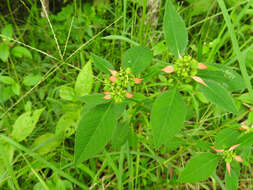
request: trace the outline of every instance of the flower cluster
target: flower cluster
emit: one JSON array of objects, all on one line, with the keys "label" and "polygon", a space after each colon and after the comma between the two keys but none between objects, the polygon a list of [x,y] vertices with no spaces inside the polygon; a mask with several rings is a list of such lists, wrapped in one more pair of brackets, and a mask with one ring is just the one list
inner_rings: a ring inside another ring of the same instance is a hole
[{"label": "flower cluster", "polygon": [[248,133],[253,132],[253,125],[250,127],[246,126],[248,125],[242,124],[238,129],[243,131],[244,129],[245,133]]},{"label": "flower cluster", "polygon": [[220,152],[222,155],[226,163],[226,166],[228,174],[231,175],[231,168],[230,163],[234,160],[238,162],[243,162],[243,159],[239,156],[234,153],[233,150],[239,146],[239,144],[237,144],[232,146],[227,150],[221,149],[217,149],[212,146],[209,148],[211,148],[217,152]]},{"label": "flower cluster", "polygon": [[114,70],[110,70],[111,76],[110,75],[109,79],[105,79],[105,83],[104,92],[105,96],[103,97],[106,99],[112,99],[117,103],[121,102],[126,98],[132,98],[133,96],[133,94],[131,94],[132,88],[136,85],[134,84],[138,84],[144,79],[139,78],[135,78],[135,77],[131,72],[130,68],[126,68],[128,69],[120,69],[120,71],[118,72]]},{"label": "flower cluster", "polygon": [[171,73],[175,74],[171,76],[171,81],[177,80],[183,82],[188,83],[193,80],[192,79],[206,86],[207,86],[203,80],[200,77],[196,76],[198,71],[198,69],[203,70],[203,69],[207,69],[207,67],[205,64],[201,63],[199,63],[194,59],[190,56],[185,56],[176,60],[175,64],[172,66],[167,66],[162,69],[163,72],[167,73]]}]

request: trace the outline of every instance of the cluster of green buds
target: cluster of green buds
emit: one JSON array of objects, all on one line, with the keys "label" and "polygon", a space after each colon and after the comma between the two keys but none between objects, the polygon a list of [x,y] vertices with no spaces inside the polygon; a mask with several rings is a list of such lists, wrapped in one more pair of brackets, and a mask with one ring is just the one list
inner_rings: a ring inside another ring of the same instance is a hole
[{"label": "cluster of green buds", "polygon": [[240,156],[236,155],[234,151],[232,151],[240,145],[238,144],[232,146],[227,150],[221,149],[217,149],[212,146],[209,148],[211,148],[217,152],[219,152],[223,155],[222,156],[226,163],[226,166],[228,174],[231,175],[231,167],[230,163],[234,160],[238,162],[243,162],[243,160]]},{"label": "cluster of green buds", "polygon": [[118,72],[114,70],[110,70],[111,76],[110,75],[109,79],[105,79],[105,83],[104,92],[105,96],[103,97],[106,99],[113,99],[116,103],[120,103],[121,102],[126,98],[132,98],[133,96],[133,94],[131,94],[132,88],[136,85],[134,84],[139,84],[144,79],[139,78],[135,78],[135,77],[131,72],[130,68],[125,69],[125,70],[121,68],[119,72]]},{"label": "cluster of green buds", "polygon": [[162,69],[163,72],[171,74],[171,73],[175,74],[170,77],[172,77],[172,81],[177,80],[181,81],[182,82],[188,83],[193,80],[192,79],[199,83],[207,86],[204,81],[200,77],[196,76],[198,72],[198,69],[202,70],[207,69],[207,66],[205,64],[201,63],[199,63],[194,59],[190,56],[186,56],[178,58],[173,66],[167,66]]}]

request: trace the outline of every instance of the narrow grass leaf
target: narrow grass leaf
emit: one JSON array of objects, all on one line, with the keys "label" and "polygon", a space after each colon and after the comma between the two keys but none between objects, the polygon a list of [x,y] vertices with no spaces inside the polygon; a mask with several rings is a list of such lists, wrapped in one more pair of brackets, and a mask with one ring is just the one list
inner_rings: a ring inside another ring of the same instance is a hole
[{"label": "narrow grass leaf", "polygon": [[82,96],[86,95],[90,93],[92,89],[94,80],[93,79],[93,74],[91,61],[89,61],[80,72],[76,80],[75,87],[75,91],[77,96]]},{"label": "narrow grass leaf", "polygon": [[238,112],[234,101],[232,97],[229,93],[223,86],[216,82],[211,80],[205,80],[205,82],[207,85],[208,86],[201,85],[200,87],[200,91],[203,92],[203,93],[208,100],[214,104],[215,104],[220,107],[229,112],[235,113],[236,114]]},{"label": "narrow grass leaf", "polygon": [[199,154],[190,159],[190,160],[182,171],[179,177],[179,181],[181,182],[188,183],[195,183],[200,181],[205,180],[212,175],[212,174],[215,170],[218,164],[219,158],[217,155],[210,153],[202,153],[200,154]]},{"label": "narrow grass leaf", "polygon": [[75,164],[78,164],[90,158],[103,149],[111,137],[116,124],[116,119],[113,108],[114,108],[112,103],[105,104],[99,105],[92,109],[84,115],[79,124],[77,129],[75,141]]},{"label": "narrow grass leaf", "polygon": [[132,73],[137,74],[138,74],[144,71],[150,64],[152,60],[152,55],[151,51],[147,48],[143,46],[137,46],[129,49],[124,53],[122,61],[124,69],[125,68],[130,68]]},{"label": "narrow grass leaf", "polygon": [[170,138],[174,137],[175,134],[180,131],[183,125],[186,114],[186,107],[184,102],[180,95],[175,88],[171,90],[167,91],[160,95],[155,101],[152,107],[151,114],[151,124],[155,145],[158,149],[162,144],[165,144],[168,140]]},{"label": "narrow grass leaf", "polygon": [[139,46],[140,45],[136,42],[124,36],[116,35],[112,35],[104,37],[101,39],[112,40],[118,40],[125,41],[135,46]]},{"label": "narrow grass leaf", "polygon": [[168,48],[172,54],[173,54],[177,57],[182,56],[188,43],[188,36],[185,24],[182,18],[177,12],[175,8],[170,0],[167,0],[165,7],[165,11],[163,25],[163,29],[166,43],[167,43]]}]

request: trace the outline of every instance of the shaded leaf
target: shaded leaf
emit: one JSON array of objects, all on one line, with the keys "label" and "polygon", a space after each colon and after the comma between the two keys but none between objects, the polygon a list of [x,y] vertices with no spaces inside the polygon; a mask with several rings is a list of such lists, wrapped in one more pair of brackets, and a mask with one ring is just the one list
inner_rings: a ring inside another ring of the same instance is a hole
[{"label": "shaded leaf", "polygon": [[30,51],[26,48],[21,46],[16,46],[11,50],[11,54],[16,57],[19,58],[26,57],[32,59],[32,55]]},{"label": "shaded leaf", "polygon": [[132,73],[134,74],[138,74],[144,71],[150,64],[152,60],[152,55],[151,51],[147,48],[143,46],[137,46],[127,50],[123,55],[122,62],[124,68],[130,68]]},{"label": "shaded leaf", "polygon": [[1,76],[0,74],[0,82],[1,82],[7,85],[11,85],[15,84],[15,82],[11,77],[7,76]]},{"label": "shaded leaf", "polygon": [[39,82],[42,78],[41,74],[33,75],[35,74],[31,74],[29,75],[25,77],[24,76],[23,84],[26,86],[33,86]]},{"label": "shaded leaf", "polygon": [[178,14],[171,1],[167,0],[166,3],[165,7],[165,11],[163,23],[163,29],[166,43],[171,53],[175,55],[177,57],[179,57],[179,55],[183,56],[186,47],[188,42],[188,37],[186,27],[184,22],[180,15]]},{"label": "shaded leaf", "polygon": [[179,177],[179,181],[181,182],[190,183],[200,182],[199,181],[205,180],[212,175],[212,174],[215,170],[218,164],[219,158],[217,155],[210,153],[202,153],[200,154],[199,154],[190,159],[190,160],[182,171]]},{"label": "shaded leaf", "polygon": [[154,139],[155,145],[158,149],[162,144],[165,144],[168,140],[170,138],[174,137],[175,134],[180,131],[183,125],[186,114],[186,107],[184,102],[180,95],[177,91],[176,89],[173,89],[168,91],[161,94],[155,101],[152,108],[151,115],[151,125]]}]

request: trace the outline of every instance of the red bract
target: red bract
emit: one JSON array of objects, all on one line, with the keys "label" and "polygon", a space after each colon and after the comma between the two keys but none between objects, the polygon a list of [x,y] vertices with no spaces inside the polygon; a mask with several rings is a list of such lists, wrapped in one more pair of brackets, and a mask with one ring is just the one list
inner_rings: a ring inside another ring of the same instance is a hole
[{"label": "red bract", "polygon": [[135,78],[134,80],[135,84],[138,84],[142,82],[142,80],[145,80],[141,78]]},{"label": "red bract", "polygon": [[132,98],[134,95],[128,92],[126,94],[127,99],[128,98]]},{"label": "red bract", "polygon": [[[231,175],[231,169],[230,162],[226,162],[226,168],[229,175],[230,177]],[[232,158],[238,162],[243,162],[243,159],[239,156],[237,155]],[[228,151],[232,151],[233,150],[239,146],[239,144],[236,144],[232,146],[228,149]],[[217,152],[224,152],[224,149],[217,149],[212,146],[209,147]]]}]

